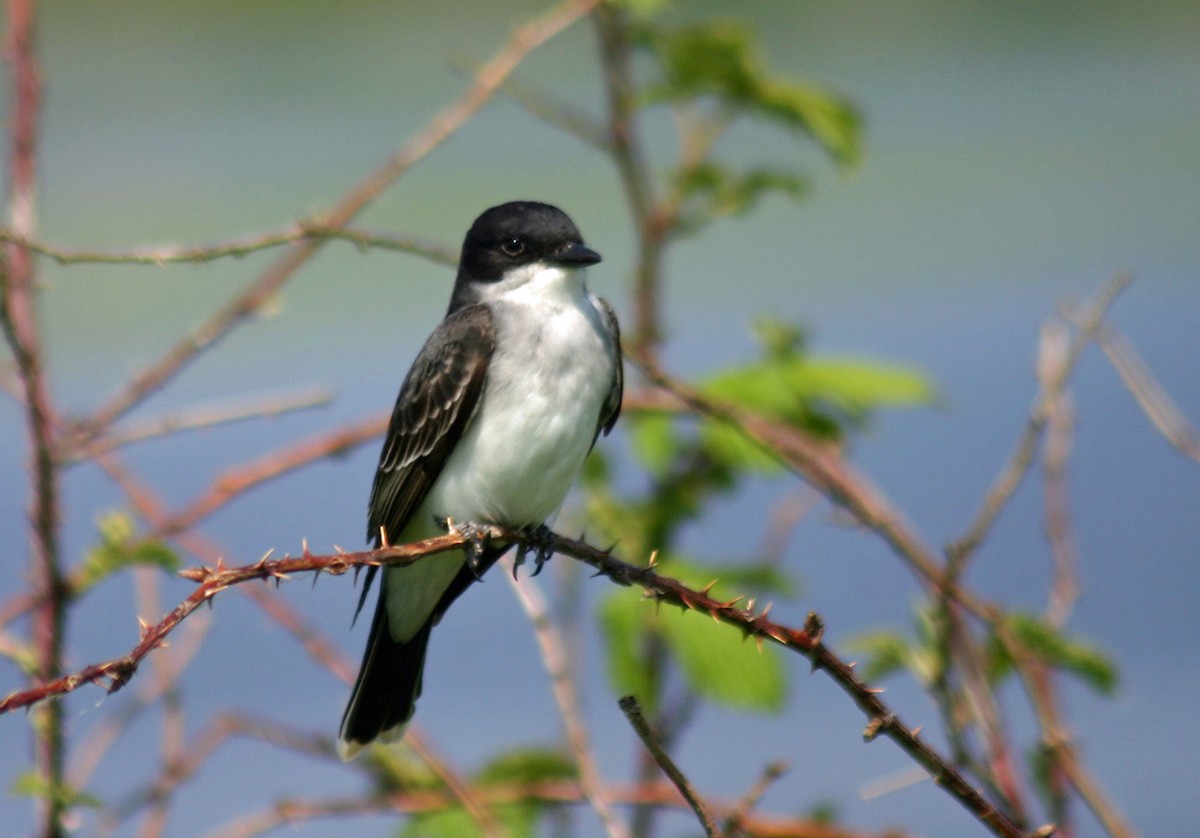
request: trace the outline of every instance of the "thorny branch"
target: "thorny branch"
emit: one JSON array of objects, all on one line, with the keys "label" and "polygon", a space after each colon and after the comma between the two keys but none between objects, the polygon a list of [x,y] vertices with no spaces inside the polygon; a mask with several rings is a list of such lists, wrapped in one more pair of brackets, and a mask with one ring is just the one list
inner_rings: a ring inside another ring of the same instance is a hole
[{"label": "thorny branch", "polygon": [[[814,668],[826,671],[868,717],[863,739],[870,741],[882,735],[892,740],[994,834],[1008,838],[1023,836],[1021,830],[986,800],[960,773],[919,737],[919,731],[906,727],[879,697],[880,691],[867,686],[854,675],[852,665],[843,661],[822,643],[823,626],[819,617],[812,613],[803,629],[791,628],[768,620],[769,608],[756,614],[751,603],[739,608],[742,597],[722,602],[656,572],[653,566],[637,567],[618,560],[609,553],[580,541],[553,535],[555,552],[583,561],[617,584],[642,587],[651,599],[701,613],[735,627],[758,642],[771,641],[809,658]],[[0,714],[63,695],[91,682],[111,692],[119,690],[134,676],[140,663],[192,612],[232,586],[253,580],[282,581],[297,573],[320,572],[341,575],[359,566],[407,565],[427,556],[462,548],[466,540],[461,535],[449,534],[418,542],[374,550],[316,556],[305,549],[299,557],[265,558],[254,564],[236,567],[197,567],[179,573],[199,585],[194,592],[154,626],[143,627],[141,641],[128,655],[84,669],[39,687],[12,694],[0,702]],[[492,526],[489,537],[504,543],[523,543],[530,537],[521,531]],[[1049,826],[1034,835],[1050,835]]]}]

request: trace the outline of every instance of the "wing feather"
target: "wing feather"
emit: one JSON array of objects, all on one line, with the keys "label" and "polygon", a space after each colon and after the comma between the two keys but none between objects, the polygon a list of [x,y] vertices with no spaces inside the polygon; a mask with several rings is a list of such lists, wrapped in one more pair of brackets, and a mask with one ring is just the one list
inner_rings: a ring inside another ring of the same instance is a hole
[{"label": "wing feather", "polygon": [[[462,437],[480,402],[495,341],[495,333],[491,313],[484,305],[467,306],[447,316],[426,342],[401,386],[387,431],[369,500],[367,539],[377,547],[381,545],[381,528],[390,540],[399,537],[427,495],[458,440]],[[360,611],[378,568],[369,568],[359,603]]]}]

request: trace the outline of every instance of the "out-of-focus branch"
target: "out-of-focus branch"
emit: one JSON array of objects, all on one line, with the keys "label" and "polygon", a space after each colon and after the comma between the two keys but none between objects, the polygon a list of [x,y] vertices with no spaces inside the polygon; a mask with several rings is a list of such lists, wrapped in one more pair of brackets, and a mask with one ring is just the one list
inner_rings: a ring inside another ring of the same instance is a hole
[{"label": "out-of-focus branch", "polygon": [[1127,274],[1119,274],[1106,284],[1088,306],[1062,362],[1043,387],[1031,410],[1024,430],[1010,458],[988,492],[973,521],[963,536],[947,548],[950,573],[958,577],[974,551],[987,535],[996,519],[1013,494],[1032,464],[1037,444],[1049,419],[1051,406],[1072,374],[1087,344],[1094,340],[1110,307],[1118,295],[1133,279]]},{"label": "out-of-focus branch", "polygon": [[218,425],[260,418],[272,418],[287,413],[329,405],[333,395],[325,388],[313,388],[307,390],[216,405],[199,406],[163,415],[127,428],[115,429],[110,433],[95,440],[82,450],[59,452],[60,460],[77,462],[117,448],[184,431],[214,427]]},{"label": "out-of-focus branch", "polygon": [[607,3],[599,6],[593,16],[600,42],[600,57],[603,65],[608,103],[608,126],[613,159],[623,186],[634,222],[638,251],[634,282],[633,327],[629,336],[630,347],[639,352],[651,353],[661,337],[660,292],[662,255],[670,227],[659,215],[654,197],[651,178],[636,136],[636,94],[632,73],[627,14],[619,4]]},{"label": "out-of-focus branch", "polygon": [[[351,815],[388,814],[398,812],[413,814],[442,811],[455,803],[446,792],[434,790],[411,790],[367,797],[280,800],[257,812],[239,817],[227,826],[208,834],[208,838],[252,838],[275,830],[284,825]],[[745,834],[761,838],[905,838],[905,833],[890,829],[880,833],[860,831],[803,817],[786,817],[749,813],[741,823]],[[474,788],[475,793],[489,805],[498,805],[528,802],[550,805],[578,803],[585,799],[579,783],[568,779],[517,784],[491,784]],[[657,781],[652,783],[615,784],[605,788],[609,798],[619,804],[681,809],[688,805],[670,783]],[[712,810],[720,816],[730,812],[733,804],[714,800]]]},{"label": "out-of-focus branch", "polygon": [[203,245],[169,245],[110,250],[66,248],[35,240],[9,229],[0,229],[0,241],[16,245],[66,266],[85,264],[164,266],[172,264],[200,264],[230,257],[241,258],[261,251],[308,240],[332,240],[349,242],[361,249],[380,249],[398,251],[421,257],[440,264],[455,266],[458,256],[456,250],[445,245],[416,237],[355,229],[332,227],[312,221],[300,220],[284,229]]},{"label": "out-of-focus branch", "polygon": [[[1042,460],[1046,531],[1053,562],[1052,581],[1046,611],[1047,622],[1059,628],[1065,625],[1078,592],[1077,571],[1078,562],[1077,549],[1072,530],[1067,493],[1067,465],[1071,448],[1075,420],[1074,407],[1069,390],[1063,385],[1056,398],[1047,400],[1047,428]],[[1065,326],[1057,320],[1047,322],[1042,330],[1039,350],[1038,373],[1044,391],[1049,392],[1052,381],[1062,378],[1061,368],[1068,358],[1068,340]]]},{"label": "out-of-focus branch", "polygon": [[[341,229],[401,176],[450,137],[488,101],[527,55],[594,8],[599,0],[564,0],[513,31],[506,44],[480,68],[466,91],[436,114],[430,122],[349,192],[334,207],[316,220],[318,224],[327,229]],[[304,239],[290,244],[282,256],[239,294],[153,364],[135,376],[88,419],[79,425],[71,443],[76,447],[87,444],[138,403],[167,383],[199,354],[261,308],[317,251],[327,239]]]},{"label": "out-of-focus branch", "polygon": [[250,489],[318,460],[343,454],[362,444],[381,436],[386,429],[389,414],[378,414],[330,432],[323,432],[260,457],[251,462],[230,470],[219,476],[207,490],[183,509],[169,516],[156,527],[154,535],[168,538],[190,529],[217,510]]},{"label": "out-of-focus branch", "polygon": [[724,819],[723,829],[726,834],[731,835],[742,833],[747,821],[751,816],[752,811],[773,782],[783,776],[789,770],[786,762],[777,761],[766,765],[757,781],[741,798],[733,809]]},{"label": "out-of-focus branch", "polygon": [[1176,448],[1187,457],[1200,463],[1200,436],[1174,401],[1139,356],[1131,343],[1119,332],[1110,326],[1099,330],[1098,340],[1102,349],[1139,405],[1156,429]]},{"label": "out-of-focus branch", "polygon": [[[12,351],[21,388],[29,440],[32,495],[30,510],[30,574],[34,604],[32,627],[36,679],[44,684],[61,675],[67,596],[60,563],[58,471],[54,455],[55,414],[45,376],[36,311],[33,260],[28,248],[7,244],[0,255],[0,326]],[[8,0],[4,54],[10,66],[12,94],[9,116],[9,186],[6,198],[8,223],[20,236],[32,236],[36,222],[36,190],[38,121],[41,104],[41,78],[35,51],[35,0]],[[49,838],[66,834],[62,819],[68,800],[62,787],[65,758],[65,738],[62,707],[57,703],[38,709],[34,722],[36,772],[45,789],[41,798],[40,835]]]},{"label": "out-of-focus branch", "polygon": [[518,582],[513,561],[506,556],[500,563],[505,576],[509,579],[519,602],[532,623],[545,667],[551,679],[551,688],[566,730],[569,745],[579,771],[580,785],[589,803],[596,813],[610,838],[626,838],[628,833],[623,824],[616,818],[606,797],[579,704],[571,666],[564,641],[552,622],[546,602],[540,588],[532,577]]}]

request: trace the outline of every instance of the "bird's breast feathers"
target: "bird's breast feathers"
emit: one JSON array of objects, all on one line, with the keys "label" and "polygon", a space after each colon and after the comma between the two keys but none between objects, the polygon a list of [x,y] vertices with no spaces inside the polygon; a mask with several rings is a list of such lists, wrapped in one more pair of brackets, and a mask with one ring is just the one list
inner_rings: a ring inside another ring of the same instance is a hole
[{"label": "bird's breast feathers", "polygon": [[598,307],[575,276],[559,276],[557,282],[545,283],[536,278],[491,304],[497,332],[496,350],[491,360],[484,393],[466,433],[449,458],[426,503],[427,509],[459,520],[494,521],[516,526],[543,523],[561,505],[593,442],[603,405],[612,385],[617,352]]}]

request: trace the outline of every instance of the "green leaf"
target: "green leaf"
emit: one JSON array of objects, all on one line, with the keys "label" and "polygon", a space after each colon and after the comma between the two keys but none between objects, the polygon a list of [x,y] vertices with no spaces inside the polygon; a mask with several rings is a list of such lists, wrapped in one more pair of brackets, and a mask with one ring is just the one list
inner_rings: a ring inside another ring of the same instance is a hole
[{"label": "green leaf", "polygon": [[740,173],[712,162],[706,162],[689,168],[677,177],[680,193],[685,202],[675,231],[681,234],[693,234],[705,225],[720,218],[745,214],[755,207],[761,198],[772,193],[778,193],[797,201],[807,192],[808,182],[804,177],[789,171],[761,167]]},{"label": "green leaf", "polygon": [[[1057,668],[1074,675],[1103,695],[1111,695],[1117,686],[1118,678],[1116,667],[1108,655],[1090,642],[1068,637],[1035,615],[1014,612],[1005,618],[1005,626],[1022,646],[1023,651]],[[1002,676],[1011,669],[1013,662],[1000,643],[993,639],[991,661],[995,675]]]},{"label": "green leaf", "polygon": [[899,633],[888,631],[879,631],[855,636],[846,643],[847,648],[867,656],[866,663],[859,669],[859,673],[866,682],[876,681],[896,672],[908,669],[911,661],[911,651],[906,640]]},{"label": "green leaf", "polygon": [[[675,607],[662,605],[644,598],[639,590],[616,590],[605,599],[600,612],[607,647],[610,680],[618,694],[634,694],[652,712],[659,698],[655,681],[646,668],[641,655],[642,645],[651,636],[661,637],[692,690],[722,705],[757,711],[776,711],[782,708],[787,696],[787,679],[776,649],[768,644],[759,649],[754,641],[746,641],[735,626],[718,624],[701,614],[682,613]],[[698,590],[705,587],[718,571],[670,557],[662,561],[663,572]],[[740,574],[753,592],[788,592],[790,582],[772,570],[745,568]],[[729,598],[729,580],[713,588],[713,597]]]},{"label": "green leaf", "polygon": [[642,601],[637,591],[618,589],[610,593],[599,606],[598,615],[605,646],[608,679],[616,695],[636,695],[648,712],[655,712],[658,702],[657,686],[642,659],[641,650],[648,631],[646,613],[641,609]]},{"label": "green leaf", "polygon": [[678,455],[680,448],[680,442],[676,433],[676,418],[667,413],[645,414],[631,417],[626,426],[635,454],[643,465],[655,476],[663,475]]},{"label": "green leaf", "polygon": [[802,425],[822,405],[837,410],[849,419],[861,421],[871,410],[884,407],[906,407],[932,403],[936,390],[927,377],[913,368],[883,361],[790,356],[773,358],[721,372],[709,378],[703,386],[704,393],[776,419]]},{"label": "green leaf", "polygon": [[637,42],[651,50],[659,61],[663,76],[661,81],[646,92],[650,101],[682,101],[704,96],[714,97],[725,107],[739,109],[809,135],[840,165],[854,165],[860,158],[861,123],[857,112],[848,102],[812,84],[770,73],[752,32],[740,23],[726,21],[699,23],[672,31],[644,27]]},{"label": "green leaf", "polygon": [[477,775],[477,780],[481,783],[501,783],[518,784],[560,779],[574,779],[577,775],[577,768],[572,759],[560,750],[548,748],[523,748],[504,753],[487,764]]},{"label": "green leaf", "polygon": [[[577,770],[571,759],[558,750],[533,748],[527,748],[506,752],[490,761],[474,778],[481,787],[488,784],[527,784],[547,780],[576,778]],[[476,820],[460,806],[413,816],[400,834],[406,838],[455,838],[482,834]],[[545,804],[528,801],[491,806],[491,811],[503,827],[502,832],[505,836],[534,836],[539,818],[549,807]]]},{"label": "green leaf", "polygon": [[103,804],[97,797],[62,783],[53,786],[47,782],[45,778],[34,772],[25,772],[17,776],[11,785],[11,794],[30,797],[46,800],[54,800],[61,806],[68,808],[81,807],[96,809],[102,808]]},{"label": "green leaf", "polygon": [[176,553],[160,540],[137,538],[135,525],[131,517],[123,512],[110,512],[97,521],[101,542],[89,552],[82,567],[82,574],[77,593],[82,593],[112,574],[133,565],[153,565],[172,572],[180,566],[180,560]]},{"label": "green leaf", "polygon": [[[764,712],[777,712],[784,707],[787,696],[787,680],[776,648],[746,640],[736,627],[716,623],[704,615],[680,611],[674,608],[664,608],[657,624],[690,686],[697,693],[725,706]],[[654,603],[644,602],[643,608],[654,608]]]}]

